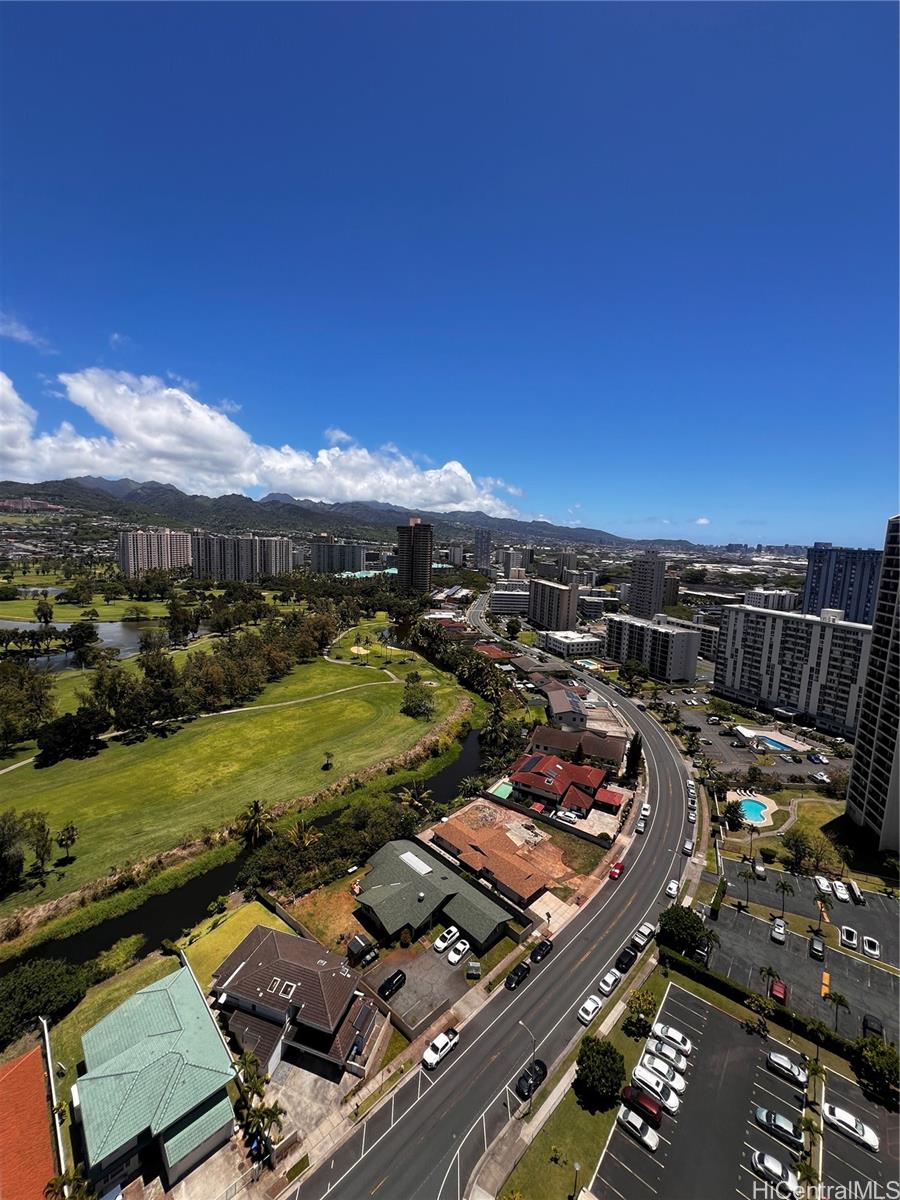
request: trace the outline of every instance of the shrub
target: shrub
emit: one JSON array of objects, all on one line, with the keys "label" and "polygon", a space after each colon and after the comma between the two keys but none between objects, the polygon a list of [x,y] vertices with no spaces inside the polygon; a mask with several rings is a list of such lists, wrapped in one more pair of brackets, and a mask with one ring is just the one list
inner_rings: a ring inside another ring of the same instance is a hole
[{"label": "shrub", "polygon": [[11,970],[0,982],[0,1047],[7,1045],[33,1025],[39,1015],[54,1021],[76,1006],[84,997],[87,987],[87,973],[84,968],[58,959],[47,958],[27,961]]},{"label": "shrub", "polygon": [[623,1056],[610,1041],[602,1041],[590,1035],[583,1037],[577,1059],[575,1088],[582,1106],[592,1110],[605,1109],[614,1103],[625,1080],[625,1065]]},{"label": "shrub", "polygon": [[759,851],[760,858],[767,864],[771,864],[775,862],[777,858],[777,852],[775,848],[766,846],[767,847],[761,847]]},{"label": "shrub", "polygon": [[716,891],[710,906],[710,916],[717,921],[719,912],[727,890],[727,879],[723,876],[719,881]]},{"label": "shrub", "polygon": [[402,948],[409,948],[412,943],[412,935],[410,929],[405,926],[401,932],[399,941]]}]

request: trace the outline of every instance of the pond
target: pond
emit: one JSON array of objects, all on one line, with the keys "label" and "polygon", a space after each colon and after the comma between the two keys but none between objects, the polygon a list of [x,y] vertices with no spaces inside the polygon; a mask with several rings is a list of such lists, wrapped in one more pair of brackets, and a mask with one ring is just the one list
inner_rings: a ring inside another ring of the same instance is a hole
[{"label": "pond", "polygon": [[[220,896],[229,894],[234,890],[244,859],[243,853],[233,861],[217,866],[167,893],[151,897],[137,908],[68,937],[49,941],[24,954],[22,958],[58,958],[77,964],[88,962],[123,938],[139,933],[145,938],[142,955],[159,949],[164,941],[177,939],[185,929],[194,926],[206,916],[210,904]],[[448,804],[455,798],[461,779],[480,772],[481,760],[477,730],[471,730],[464,739],[458,758],[426,780],[434,803]],[[336,808],[311,820],[311,824],[323,830],[341,815],[342,809]],[[11,962],[0,966],[0,975],[16,963]]]},{"label": "pond", "polygon": [[[161,620],[149,620],[101,622],[95,624],[101,646],[118,649],[120,658],[130,657],[138,653],[141,634],[145,632],[159,632],[162,628]],[[30,659],[35,664],[53,671],[59,671],[72,666],[71,657],[61,652]],[[0,629],[13,629],[34,627],[32,623],[5,618],[0,618]],[[72,622],[54,622],[54,627],[61,630],[69,628]],[[199,626],[198,637],[209,631],[206,626]]]}]

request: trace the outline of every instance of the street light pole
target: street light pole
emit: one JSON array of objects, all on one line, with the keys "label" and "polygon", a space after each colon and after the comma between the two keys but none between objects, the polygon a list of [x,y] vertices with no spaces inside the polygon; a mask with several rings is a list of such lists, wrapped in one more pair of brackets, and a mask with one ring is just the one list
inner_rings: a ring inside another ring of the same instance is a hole
[{"label": "street light pole", "polygon": [[532,1089],[529,1098],[529,1113],[531,1113],[533,1104],[534,1084],[534,1075],[536,1048],[536,1040],[533,1031],[520,1019],[517,1023],[523,1027],[530,1036],[532,1041],[531,1069]]}]

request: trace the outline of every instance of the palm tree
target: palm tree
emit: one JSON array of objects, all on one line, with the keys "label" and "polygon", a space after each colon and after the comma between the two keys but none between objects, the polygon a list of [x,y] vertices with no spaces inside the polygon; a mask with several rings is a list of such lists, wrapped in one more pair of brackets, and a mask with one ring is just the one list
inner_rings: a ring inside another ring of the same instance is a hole
[{"label": "palm tree", "polygon": [[245,1049],[235,1061],[236,1065],[241,1076],[245,1079],[258,1073],[259,1063],[255,1054]]},{"label": "palm tree", "polygon": [[88,1200],[93,1194],[92,1187],[85,1177],[80,1166],[65,1169],[63,1174],[52,1177],[45,1187],[43,1193],[46,1200]]},{"label": "palm tree", "polygon": [[404,803],[421,812],[427,812],[431,801],[432,793],[421,781],[415,781],[410,785],[403,788],[398,792],[398,798]]},{"label": "palm tree", "polygon": [[837,1033],[839,1013],[841,1009],[850,1011],[850,1005],[846,998],[842,993],[834,991],[829,991],[825,997],[826,1002],[830,1003],[834,1006],[835,1022],[834,1028]]},{"label": "palm tree", "polygon": [[779,880],[776,885],[776,889],[781,895],[781,916],[783,919],[785,912],[785,904],[787,896],[795,896],[795,890],[793,886],[789,881],[783,880]]},{"label": "palm tree", "polygon": [[755,878],[753,871],[747,868],[743,868],[738,874],[739,877],[745,881],[746,889],[746,905],[749,909],[749,894],[750,884]]},{"label": "palm tree", "polygon": [[261,1116],[263,1133],[266,1138],[270,1140],[272,1128],[276,1128],[280,1131],[283,1127],[283,1119],[287,1114],[285,1109],[277,1101],[267,1105],[261,1106],[259,1110]]},{"label": "palm tree", "polygon": [[826,1072],[826,1068],[818,1059],[807,1061],[808,1084],[812,1089],[812,1094],[807,1100],[808,1107],[815,1107],[817,1103],[816,1099],[817,1081],[825,1076]]},{"label": "palm tree", "polygon": [[466,798],[477,795],[482,790],[482,780],[477,776],[473,775],[464,777],[460,782],[457,789],[459,796]]},{"label": "palm tree", "polygon": [[817,932],[821,933],[823,919],[825,912],[833,907],[833,900],[827,896],[818,897],[819,914]]},{"label": "palm tree", "polygon": [[759,974],[765,985],[767,985],[770,981],[779,979],[780,977],[777,971],[769,965],[765,965],[759,968]]},{"label": "palm tree", "polygon": [[287,841],[297,850],[306,850],[320,841],[323,835],[316,827],[309,824],[301,817],[285,836]]},{"label": "palm tree", "polygon": [[253,799],[238,819],[238,826],[243,837],[250,847],[254,847],[272,835],[272,817],[259,799]]},{"label": "palm tree", "polygon": [[816,1062],[818,1062],[821,1047],[829,1031],[825,1023],[817,1018],[812,1018],[807,1023],[807,1035],[816,1047]]},{"label": "palm tree", "polygon": [[818,1182],[818,1175],[812,1163],[809,1159],[804,1158],[799,1161],[796,1166],[796,1172],[799,1183],[804,1187],[804,1194]]},{"label": "palm tree", "polygon": [[809,1136],[810,1150],[812,1149],[816,1139],[821,1136],[821,1128],[811,1116],[804,1114],[800,1119],[798,1124],[801,1131]]}]

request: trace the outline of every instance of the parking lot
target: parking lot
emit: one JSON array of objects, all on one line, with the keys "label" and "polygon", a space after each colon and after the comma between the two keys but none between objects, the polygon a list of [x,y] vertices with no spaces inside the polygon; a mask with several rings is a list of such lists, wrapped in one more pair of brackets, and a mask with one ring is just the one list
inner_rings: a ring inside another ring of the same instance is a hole
[{"label": "parking lot", "polygon": [[[833,897],[833,907],[826,913],[830,923],[837,926],[848,925],[856,929],[860,937],[871,936],[880,942],[882,960],[900,968],[900,903],[894,898],[879,892],[865,890],[866,904],[861,906],[851,902],[841,902]],[[794,895],[785,897],[786,911],[810,918],[813,927],[818,922],[817,892],[813,881],[810,877],[792,875],[767,866],[765,880],[754,879],[750,884],[750,898],[752,903],[768,906],[776,917],[781,915],[782,897],[777,888],[778,882],[784,880],[794,889]],[[729,895],[743,898],[745,894],[745,881],[739,878],[739,872],[747,865],[731,859],[723,859],[723,866],[729,882]]]},{"label": "parking lot", "polygon": [[838,1030],[850,1039],[862,1036],[862,1017],[869,1012],[880,1019],[890,1040],[898,1041],[898,1004],[900,1000],[900,978],[874,964],[828,947],[824,961],[816,961],[809,956],[808,938],[788,932],[783,946],[771,940],[771,924],[723,905],[718,921],[708,923],[718,936],[721,944],[713,949],[709,967],[758,992],[764,992],[767,984],[760,976],[760,967],[771,966],[789,987],[788,1004],[799,1012],[819,1018],[834,1027],[834,1008],[824,999],[823,990],[841,993],[849,1003],[849,1011],[842,1009],[838,1015]]},{"label": "parking lot", "polygon": [[823,1125],[821,1178],[824,1184],[850,1186],[857,1189],[852,1195],[889,1196],[888,1185],[900,1177],[900,1148],[897,1143],[900,1137],[897,1116],[870,1101],[853,1081],[829,1071],[826,1078],[824,1101],[848,1110],[875,1131],[880,1141],[879,1152],[875,1154],[827,1125]]},{"label": "parking lot", "polygon": [[451,1004],[466,992],[465,963],[473,955],[467,955],[463,962],[454,967],[449,964],[447,953],[438,954],[429,946],[424,949],[394,951],[383,957],[365,975],[366,982],[375,989],[398,968],[406,972],[407,982],[388,1002],[393,1010],[410,1025],[416,1027],[446,1002]]},{"label": "parking lot", "polygon": [[[772,1051],[783,1054],[799,1065],[799,1055],[789,1046],[770,1036],[766,1042],[746,1032],[736,1020],[674,984],[668,989],[657,1019],[671,1024],[692,1040],[693,1046],[684,1077],[686,1084],[677,1115],[663,1115],[658,1150],[650,1152],[615,1125],[602,1155],[590,1190],[597,1200],[686,1200],[733,1197],[750,1200],[773,1195],[751,1165],[755,1150],[772,1156],[795,1171],[799,1155],[761,1126],[755,1114],[760,1107],[780,1114],[796,1125],[806,1111],[804,1091],[771,1070],[766,1057]],[[825,1099],[845,1107],[873,1127],[882,1139],[878,1156],[857,1147],[840,1134],[826,1129],[821,1146],[813,1150],[813,1162],[821,1151],[825,1182],[846,1187],[854,1180],[891,1180],[897,1174],[897,1140],[895,1116],[865,1100],[852,1082],[828,1073]]]}]

